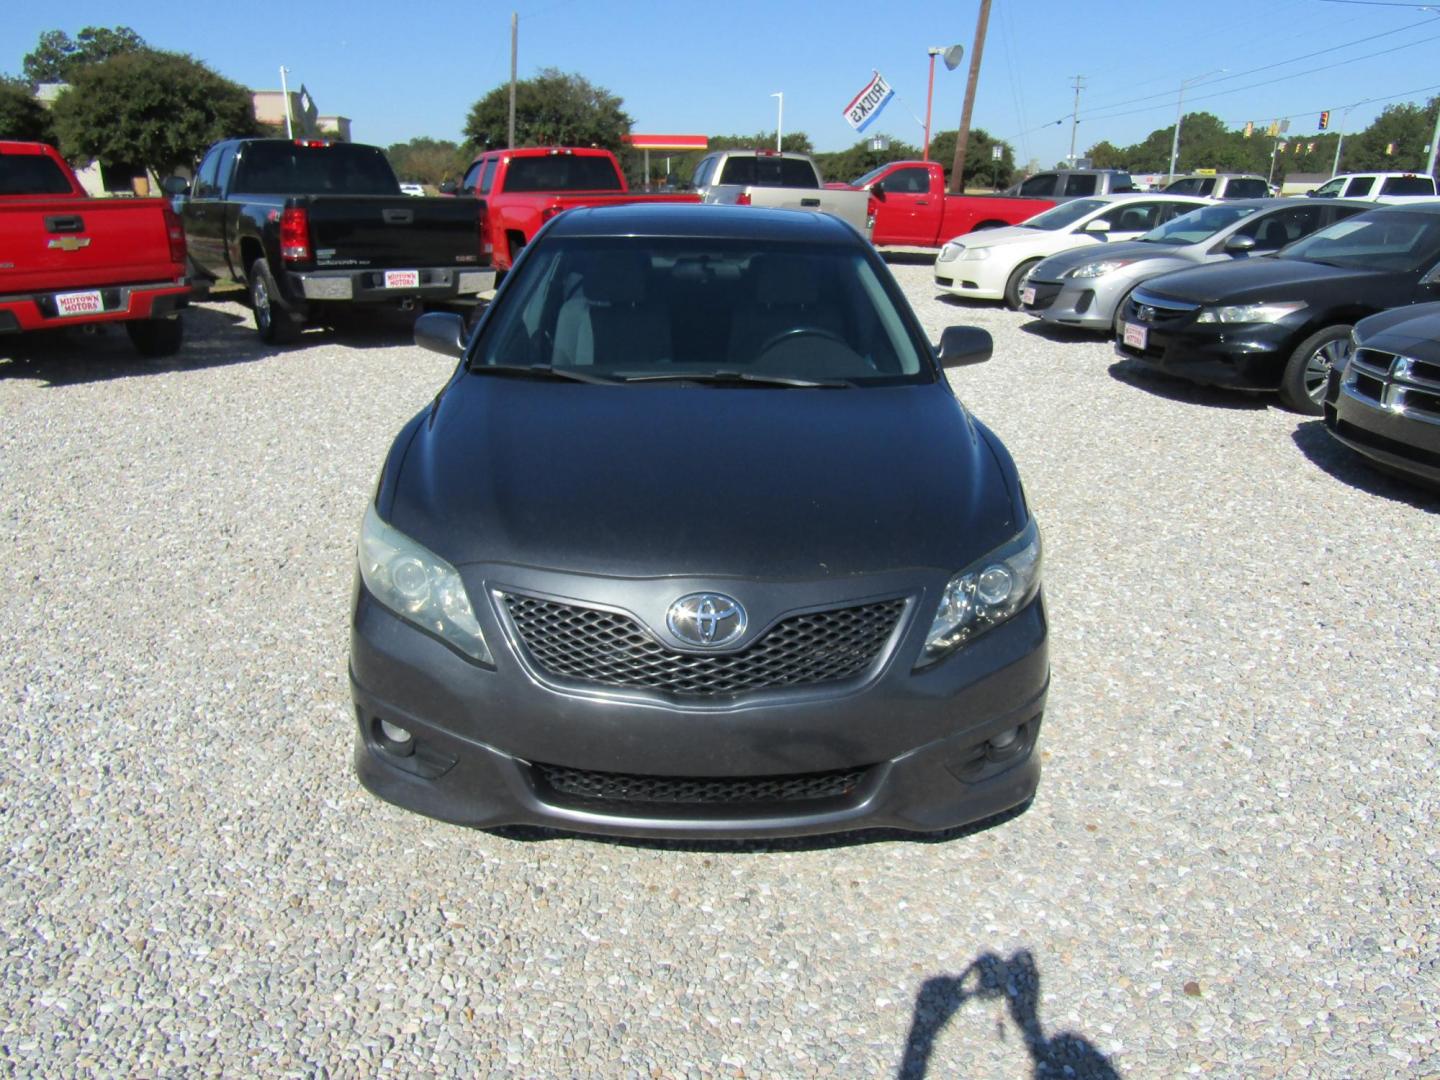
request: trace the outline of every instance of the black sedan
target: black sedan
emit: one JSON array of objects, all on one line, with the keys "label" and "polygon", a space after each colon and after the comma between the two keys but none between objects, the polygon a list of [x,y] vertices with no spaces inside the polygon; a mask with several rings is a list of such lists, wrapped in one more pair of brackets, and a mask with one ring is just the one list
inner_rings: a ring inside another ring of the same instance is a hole
[{"label": "black sedan", "polygon": [[1440,488],[1440,302],[1385,312],[1359,322],[1353,333],[1354,348],[1345,363],[1332,370],[1324,400],[1324,421],[1332,435],[1387,472],[1397,472],[1435,488]]},{"label": "black sedan", "polygon": [[1116,351],[1169,373],[1201,383],[1251,390],[1278,390],[1283,403],[1298,412],[1320,415],[1329,370],[1348,353],[1351,327],[1365,316],[1440,296],[1440,202],[1426,205],[1382,208],[1336,223],[1288,246],[1270,258],[1208,266],[1161,276],[1136,289],[1124,307]]},{"label": "black sedan", "polygon": [[987,359],[992,343],[983,331],[952,326],[933,348],[882,261],[855,231],[828,215],[746,208],[640,204],[566,212],[536,234],[466,345],[458,315],[427,314],[416,324],[419,343],[463,358],[441,394],[396,437],[362,525],[349,664],[358,723],[355,762],[361,782],[384,798],[437,818],[479,826],[523,824],[626,835],[747,836],[819,833],[870,825],[936,831],[991,816],[1028,801],[1039,780],[1038,738],[1049,680],[1040,539],[1012,460],[996,436],[957,402],[940,368]]}]

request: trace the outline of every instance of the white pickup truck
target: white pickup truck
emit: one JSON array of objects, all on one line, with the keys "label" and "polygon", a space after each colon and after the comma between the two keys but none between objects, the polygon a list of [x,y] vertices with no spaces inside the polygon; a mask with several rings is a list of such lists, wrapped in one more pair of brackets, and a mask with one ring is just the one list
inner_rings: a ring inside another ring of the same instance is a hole
[{"label": "white pickup truck", "polygon": [[704,203],[744,205],[826,212],[846,221],[868,238],[870,192],[858,190],[827,189],[813,160],[805,154],[758,150],[720,150],[706,156],[696,165],[692,185]]},{"label": "white pickup truck", "polygon": [[1420,199],[1435,199],[1437,195],[1435,177],[1425,174],[1394,172],[1367,172],[1336,175],[1319,187],[1306,193],[1309,197],[1359,199],[1384,204],[1402,203]]}]

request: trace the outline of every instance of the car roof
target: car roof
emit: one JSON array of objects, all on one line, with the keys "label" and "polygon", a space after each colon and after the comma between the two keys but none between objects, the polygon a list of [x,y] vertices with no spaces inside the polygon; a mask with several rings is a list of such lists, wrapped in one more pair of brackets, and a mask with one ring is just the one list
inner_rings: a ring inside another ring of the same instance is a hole
[{"label": "car roof", "polygon": [[655,202],[573,208],[556,218],[548,231],[551,236],[578,237],[632,237],[728,238],[856,245],[864,244],[860,236],[838,218],[818,212],[692,203]]}]

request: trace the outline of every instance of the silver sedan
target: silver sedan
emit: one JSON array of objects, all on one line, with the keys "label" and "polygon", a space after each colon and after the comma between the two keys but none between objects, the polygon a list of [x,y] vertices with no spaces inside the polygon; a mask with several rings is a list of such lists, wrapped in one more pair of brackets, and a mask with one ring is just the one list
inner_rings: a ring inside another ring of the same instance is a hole
[{"label": "silver sedan", "polygon": [[1026,283],[1031,297],[1021,310],[1052,324],[1115,332],[1119,311],[1135,286],[1160,275],[1206,263],[1270,254],[1320,228],[1374,206],[1357,200],[1320,202],[1278,198],[1233,201],[1204,207],[1173,219],[1133,241],[1064,252],[1039,262]]}]

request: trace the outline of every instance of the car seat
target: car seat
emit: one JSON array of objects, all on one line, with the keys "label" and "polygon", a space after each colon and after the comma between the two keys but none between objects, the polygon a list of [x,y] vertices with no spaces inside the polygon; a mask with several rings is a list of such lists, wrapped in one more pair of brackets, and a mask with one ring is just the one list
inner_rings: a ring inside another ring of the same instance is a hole
[{"label": "car seat", "polygon": [[593,252],[574,262],[572,293],[562,304],[556,316],[552,363],[557,366],[594,366],[640,370],[672,359],[669,311],[646,294],[650,260],[641,252]]},{"label": "car seat", "polygon": [[1263,223],[1258,235],[1256,247],[1267,250],[1275,250],[1288,244],[1293,238],[1284,221],[1278,216]]},{"label": "car seat", "polygon": [[737,310],[732,325],[728,356],[731,363],[743,366],[753,364],[764,346],[778,335],[800,327],[812,327],[840,334],[843,328],[835,305],[822,297],[820,274],[816,259],[809,256],[774,254],[755,257],[750,268],[753,301]]}]

